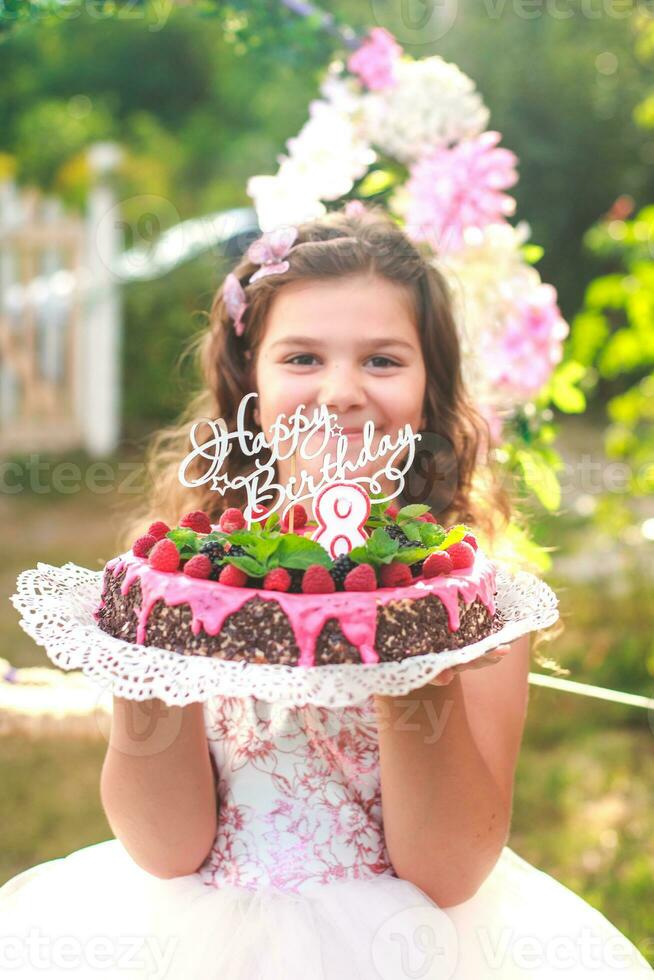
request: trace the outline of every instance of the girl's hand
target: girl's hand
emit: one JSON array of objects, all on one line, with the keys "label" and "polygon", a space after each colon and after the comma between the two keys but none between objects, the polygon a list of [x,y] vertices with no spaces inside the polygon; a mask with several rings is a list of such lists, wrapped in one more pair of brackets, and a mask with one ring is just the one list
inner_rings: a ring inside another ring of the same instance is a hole
[{"label": "girl's hand", "polygon": [[490,663],[494,664],[500,661],[511,649],[511,645],[504,645],[493,649],[483,656],[472,662],[445,669],[438,676],[427,683],[436,686],[446,686],[453,680],[457,672],[472,669],[480,669]]}]

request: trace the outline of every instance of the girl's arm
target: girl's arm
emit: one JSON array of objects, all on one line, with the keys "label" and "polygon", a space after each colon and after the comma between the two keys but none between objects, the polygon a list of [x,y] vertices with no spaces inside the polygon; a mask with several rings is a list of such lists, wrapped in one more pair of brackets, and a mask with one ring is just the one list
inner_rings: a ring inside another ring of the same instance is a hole
[{"label": "girl's arm", "polygon": [[398,876],[415,884],[443,909],[470,899],[493,869],[509,836],[515,771],[528,703],[529,638],[517,639],[500,661],[483,669],[460,672],[446,686],[427,685],[403,697],[375,696],[379,733],[382,805],[385,837],[391,861]]},{"label": "girl's arm", "polygon": [[110,826],[137,864],[158,878],[169,878],[191,874],[202,864],[214,841],[217,827],[217,807],[215,783],[204,724],[202,703],[196,702],[183,707],[172,707],[157,699],[136,702],[114,696],[110,740],[101,775],[101,798]]}]

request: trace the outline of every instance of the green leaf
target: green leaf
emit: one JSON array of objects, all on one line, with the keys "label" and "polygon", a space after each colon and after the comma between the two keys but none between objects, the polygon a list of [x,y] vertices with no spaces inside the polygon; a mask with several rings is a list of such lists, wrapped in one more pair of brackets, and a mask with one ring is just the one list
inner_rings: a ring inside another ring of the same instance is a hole
[{"label": "green leaf", "polygon": [[369,563],[374,564],[369,555],[367,547],[363,546],[358,546],[349,553],[349,557],[358,564]]},{"label": "green leaf", "polygon": [[367,174],[360,183],[358,190],[359,194],[363,197],[369,197],[381,193],[394,184],[395,180],[395,176],[392,172],[381,169],[376,169]]},{"label": "green leaf", "polygon": [[166,533],[166,537],[173,541],[177,548],[182,559],[185,560],[196,555],[199,551],[201,543],[206,539],[200,539],[197,533],[189,528],[175,528]]},{"label": "green leaf", "polygon": [[397,516],[398,523],[413,518],[419,517],[430,511],[430,509],[428,505],[413,504],[412,505],[408,505],[400,509]]},{"label": "green leaf", "polygon": [[425,559],[431,552],[429,548],[405,548],[398,551],[394,558],[394,560],[400,561],[406,564],[412,564],[415,562]]},{"label": "green leaf", "polygon": [[239,545],[245,548],[248,553],[259,562],[265,563],[278,548],[281,540],[280,536],[270,537],[265,536],[260,532],[244,530],[236,531],[229,535],[229,542],[235,545]]},{"label": "green leaf", "polygon": [[240,555],[232,558],[228,557],[228,563],[240,569],[253,577],[263,577],[269,569],[268,565],[255,559],[250,556],[245,555],[241,556]]},{"label": "green leaf", "polygon": [[584,411],[586,407],[586,399],[584,393],[575,385],[584,378],[587,370],[585,366],[577,361],[571,360],[559,366],[554,373],[550,381],[552,402],[562,411],[568,413],[579,413]]},{"label": "green leaf", "polygon": [[269,516],[265,523],[264,528],[265,532],[270,532],[274,528],[280,523],[280,519],[279,514],[275,512]]},{"label": "green leaf", "polygon": [[524,244],[521,249],[522,254],[525,261],[530,264],[535,264],[541,259],[544,253],[543,247],[532,243]]},{"label": "green leaf", "polygon": [[525,483],[534,493],[546,509],[553,511],[560,507],[561,495],[561,490],[559,482],[554,471],[542,458],[537,452],[526,449],[518,449],[515,455],[522,472]]},{"label": "green leaf", "polygon": [[386,531],[378,527],[368,539],[365,546],[369,554],[373,555],[378,558],[382,559],[393,554],[398,550],[399,546],[398,542],[392,538]]},{"label": "green leaf", "polygon": [[424,546],[431,549],[440,547],[447,534],[445,530],[441,525],[433,524],[426,522],[420,522],[420,538]]},{"label": "green leaf", "polygon": [[427,522],[419,521],[406,521],[402,523],[402,531],[411,541],[422,542],[422,530],[423,526],[428,526]]},{"label": "green leaf", "polygon": [[438,546],[440,550],[446,550],[451,545],[457,543],[462,540],[465,535],[469,532],[469,528],[462,524],[458,524],[449,529],[441,543]]},{"label": "green leaf", "polygon": [[288,568],[294,568],[306,570],[311,564],[318,564],[329,569],[332,565],[332,559],[322,545],[315,541],[293,534],[288,534],[278,539],[279,545],[275,553],[276,563]]}]

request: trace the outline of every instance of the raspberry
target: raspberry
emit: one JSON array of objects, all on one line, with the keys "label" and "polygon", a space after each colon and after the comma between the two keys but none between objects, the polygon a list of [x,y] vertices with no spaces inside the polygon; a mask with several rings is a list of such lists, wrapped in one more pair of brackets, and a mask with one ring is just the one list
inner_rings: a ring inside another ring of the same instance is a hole
[{"label": "raspberry", "polygon": [[234,507],[226,509],[220,517],[219,526],[222,531],[228,534],[246,527],[246,522],[241,510]]},{"label": "raspberry", "polygon": [[177,548],[172,540],[165,538],[156,543],[150,552],[148,560],[150,565],[154,568],[160,571],[173,572],[179,568],[180,560],[180,556]]},{"label": "raspberry", "polygon": [[350,571],[355,568],[357,563],[352,560],[348,555],[340,555],[335,561],[330,571],[338,590],[343,590],[345,578]]},{"label": "raspberry", "polygon": [[328,570],[321,565],[315,564],[310,566],[304,573],[302,580],[302,591],[305,593],[327,593],[334,592],[336,588],[334,581]]},{"label": "raspberry", "polygon": [[289,532],[290,516],[290,511],[292,509],[294,517],[294,531],[303,527],[306,525],[308,517],[305,508],[300,504],[296,504],[287,512],[281,522],[281,531],[285,533]]},{"label": "raspberry", "polygon": [[374,569],[369,563],[361,563],[345,577],[344,587],[346,591],[374,591],[377,587],[377,582]]},{"label": "raspberry", "polygon": [[201,554],[197,554],[185,563],[183,570],[185,574],[196,578],[205,579],[209,578],[212,570],[212,565],[210,560],[207,555]]},{"label": "raspberry", "polygon": [[135,556],[145,558],[156,543],[157,539],[152,534],[145,534],[137,539],[132,546],[132,551]]},{"label": "raspberry", "polygon": [[438,523],[435,518],[430,512],[426,512],[426,513],[422,515],[417,519],[426,522],[435,524]]},{"label": "raspberry", "polygon": [[207,514],[203,510],[198,510],[187,513],[183,516],[179,523],[180,527],[189,528],[199,533],[206,534],[211,533],[211,523]]},{"label": "raspberry", "polygon": [[468,543],[462,541],[453,544],[446,549],[452,560],[454,569],[458,569],[467,567],[473,564],[475,556],[475,551]]},{"label": "raspberry", "polygon": [[411,584],[412,580],[411,572],[408,566],[404,563],[397,561],[382,566],[380,574],[381,587],[402,587]]},{"label": "raspberry", "polygon": [[252,514],[251,520],[254,522],[258,522],[262,520],[264,515],[267,513],[267,509],[264,507],[255,507]]},{"label": "raspberry", "polygon": [[453,569],[453,563],[452,559],[447,551],[437,550],[429,555],[424,561],[423,566],[423,577],[430,578],[440,575],[447,575],[451,573]]},{"label": "raspberry", "polygon": [[155,538],[156,541],[162,540],[170,530],[169,526],[164,521],[157,521],[149,526],[147,533]]},{"label": "raspberry", "polygon": [[248,577],[246,573],[232,565],[229,564],[224,566],[219,575],[218,580],[222,585],[241,587],[245,586]]},{"label": "raspberry", "polygon": [[463,541],[467,543],[476,551],[478,547],[477,541],[475,537],[472,533],[468,533],[464,536]]},{"label": "raspberry", "polygon": [[385,512],[385,516],[392,520],[396,519],[399,512],[399,508],[396,505],[390,504],[387,508]]},{"label": "raspberry", "polygon": [[284,592],[289,591],[291,583],[291,576],[285,568],[279,567],[268,572],[264,578],[262,586],[266,589]]}]

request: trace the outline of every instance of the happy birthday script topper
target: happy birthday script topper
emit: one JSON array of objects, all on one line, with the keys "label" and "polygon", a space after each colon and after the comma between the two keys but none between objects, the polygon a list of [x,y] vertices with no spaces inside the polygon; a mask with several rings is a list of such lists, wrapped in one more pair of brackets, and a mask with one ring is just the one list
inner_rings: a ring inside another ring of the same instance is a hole
[{"label": "happy birthday script topper", "polygon": [[[405,483],[404,475],[415,459],[415,443],[422,438],[408,423],[399,429],[396,438],[386,435],[381,436],[377,450],[373,450],[375,427],[371,419],[363,427],[362,447],[356,461],[347,460],[349,445],[347,436],[336,422],[336,416],[323,404],[309,417],[303,414],[304,405],[300,404],[291,415],[279,414],[267,433],[253,433],[246,427],[245,414],[249,400],[259,397],[255,391],[242,397],[238,410],[236,431],[230,431],[223,419],[203,419],[193,424],[190,433],[191,450],[179,465],[178,478],[183,485],[190,488],[210,483],[211,489],[223,494],[229,489],[245,489],[248,503],[243,513],[249,525],[255,508],[267,510],[257,519],[264,520],[287,501],[284,512],[296,503],[308,498],[313,499],[318,492],[333,483],[345,480],[357,484],[368,484],[370,493],[381,494],[383,490],[378,478],[383,477],[398,485],[394,492],[379,498],[379,502],[389,501],[401,493]],[[294,463],[298,454],[305,462],[321,456],[320,477],[317,482],[303,467],[297,475],[293,473],[286,484],[277,483],[276,462],[289,459]],[[240,474],[231,479],[222,470],[236,440],[244,456],[253,458],[254,469],[246,475]],[[351,475],[367,463],[385,459],[384,465],[369,477]],[[206,464],[200,475],[189,478],[186,471],[200,459]],[[198,443],[198,428],[207,425],[211,433],[206,441]],[[316,449],[310,451],[308,443],[322,432],[323,437]],[[269,449],[271,454],[264,464],[259,459],[259,454]],[[333,437],[338,437],[334,454],[328,446]],[[398,458],[408,449],[407,455],[400,466],[396,465]]]}]

